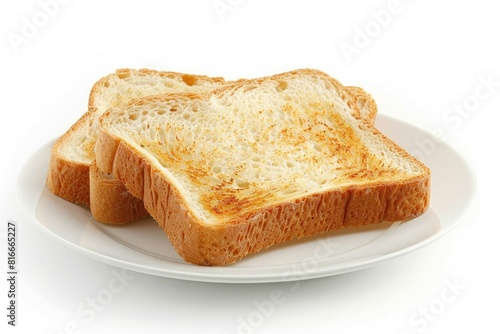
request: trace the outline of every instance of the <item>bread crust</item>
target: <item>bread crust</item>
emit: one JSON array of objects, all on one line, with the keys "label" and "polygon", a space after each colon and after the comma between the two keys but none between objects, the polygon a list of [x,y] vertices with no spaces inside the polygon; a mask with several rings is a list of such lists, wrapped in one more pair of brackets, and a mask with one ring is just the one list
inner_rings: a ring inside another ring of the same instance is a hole
[{"label": "bread crust", "polygon": [[59,197],[76,204],[84,205],[88,207],[90,203],[89,169],[87,166],[64,159],[56,154],[52,154],[50,158],[49,169],[46,181],[47,188],[53,193]]},{"label": "bread crust", "polygon": [[98,221],[110,224],[123,224],[135,221],[149,216],[149,213],[145,209],[143,201],[138,198],[133,196],[126,188],[124,184],[115,179],[112,175],[107,174],[99,170],[94,162],[90,168],[90,205],[92,212],[92,216]]},{"label": "bread crust", "polygon": [[49,190],[56,195],[70,202],[87,206],[87,208],[90,204],[89,165],[84,163],[68,159],[61,151],[62,147],[70,141],[73,134],[80,128],[86,126],[87,118],[91,116],[87,112],[74,124],[70,128],[67,132],[57,139],[53,146],[52,146],[48,172],[46,180],[46,184]]},{"label": "bread crust", "polygon": [[[188,202],[167,177],[157,170],[155,165],[144,157],[138,149],[100,129],[96,147],[98,167],[110,172],[122,182],[133,195],[143,200],[145,208],[157,221],[180,255],[185,261],[201,265],[224,265],[232,263],[249,254],[258,252],[279,243],[293,239],[316,235],[320,233],[370,224],[411,219],[426,211],[430,201],[430,170],[422,164],[423,175],[392,182],[371,182],[363,185],[345,186],[248,211],[240,215],[235,215],[214,225],[208,224],[196,217],[189,208]],[[412,160],[416,160],[382,134],[369,122],[361,122],[378,136],[384,137],[391,149]],[[358,108],[356,99],[338,82],[332,78],[333,83],[348,104],[355,112]],[[135,101],[138,105],[148,100],[153,101],[174,98],[171,96],[157,96]],[[234,89],[246,83],[242,81],[227,89]],[[211,94],[223,94],[226,89],[218,89]]]}]

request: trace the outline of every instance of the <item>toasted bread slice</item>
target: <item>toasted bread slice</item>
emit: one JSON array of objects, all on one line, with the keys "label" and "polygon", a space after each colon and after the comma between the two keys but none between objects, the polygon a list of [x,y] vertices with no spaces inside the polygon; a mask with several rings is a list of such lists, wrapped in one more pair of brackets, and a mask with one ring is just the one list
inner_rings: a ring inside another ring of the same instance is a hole
[{"label": "toasted bread slice", "polygon": [[[129,193],[124,185],[111,174],[101,171],[94,162],[90,169],[90,207],[94,218],[102,223],[113,224],[125,224],[149,216],[149,214],[145,209],[142,201]],[[348,86],[347,89],[356,96],[361,117],[372,123],[376,120],[377,106],[372,96],[363,89],[355,86]]]},{"label": "toasted bread slice", "polygon": [[147,210],[163,229],[177,251],[187,262],[203,265],[224,265],[284,241],[348,227],[391,221],[404,221],[420,215],[428,208],[430,196],[430,170],[362,118],[355,97],[337,81],[320,71],[304,69],[253,80],[241,81],[206,94],[171,94],[137,99],[127,106],[109,110],[100,119],[98,140],[96,146],[96,161],[99,168],[116,176],[134,196],[143,199]]},{"label": "toasted bread slice", "polygon": [[[48,189],[58,196],[75,203],[90,206],[90,189],[89,172],[91,164],[95,158],[94,149],[98,119],[107,109],[128,103],[131,99],[156,94],[172,92],[189,92],[198,93],[211,90],[226,84],[225,79],[172,72],[163,72],[144,69],[140,70],[128,69],[121,69],[101,79],[93,86],[90,96],[88,110],[64,135],[59,138],[53,146],[51,153],[49,170],[46,182]],[[145,213],[136,213],[142,215]]]}]

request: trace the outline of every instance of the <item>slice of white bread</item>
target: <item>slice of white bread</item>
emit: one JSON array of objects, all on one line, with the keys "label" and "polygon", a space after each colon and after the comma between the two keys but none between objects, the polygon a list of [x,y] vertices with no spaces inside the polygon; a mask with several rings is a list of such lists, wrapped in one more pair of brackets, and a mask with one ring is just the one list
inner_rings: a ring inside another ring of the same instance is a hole
[{"label": "slice of white bread", "polygon": [[[48,189],[56,195],[74,203],[90,206],[90,186],[89,173],[90,167],[95,157],[94,146],[97,134],[97,127],[98,119],[107,109],[125,104],[134,98],[163,93],[174,92],[189,92],[198,93],[211,90],[226,84],[225,79],[172,72],[164,72],[145,69],[138,70],[132,69],[120,69],[115,72],[102,78],[94,84],[89,99],[88,111],[64,134],[56,141],[52,148],[48,175],[46,182]],[[124,201],[130,204],[131,213],[141,217],[145,212],[140,202],[124,193]]]},{"label": "slice of white bread", "polygon": [[[101,171],[94,162],[90,168],[90,207],[94,218],[102,223],[113,224],[125,224],[149,216],[149,214],[145,208],[142,201],[129,193],[124,185],[111,174]],[[347,89],[355,95],[362,118],[366,119],[370,123],[374,123],[377,113],[377,106],[375,101],[372,96],[363,89],[355,86],[348,86]]]},{"label": "slice of white bread", "polygon": [[147,210],[163,229],[177,251],[186,261],[202,265],[224,265],[284,241],[348,227],[391,221],[404,221],[420,215],[428,208],[430,197],[430,170],[362,118],[355,97],[337,81],[321,71],[304,69],[253,80],[241,81],[206,94],[171,94],[137,99],[127,106],[110,110],[101,117],[96,148],[96,163],[104,172],[113,173],[133,195],[142,199]]}]

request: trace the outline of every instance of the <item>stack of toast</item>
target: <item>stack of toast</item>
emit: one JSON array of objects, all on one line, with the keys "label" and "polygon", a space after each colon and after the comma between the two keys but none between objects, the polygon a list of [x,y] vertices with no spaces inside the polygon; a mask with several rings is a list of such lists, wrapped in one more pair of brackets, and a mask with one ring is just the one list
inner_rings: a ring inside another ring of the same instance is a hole
[{"label": "stack of toast", "polygon": [[344,228],[411,219],[426,211],[430,198],[430,170],[374,127],[378,107],[370,94],[360,87],[345,86],[327,74],[314,69],[301,69],[260,78],[231,81],[205,76],[148,70],[121,69],[99,80],[91,90],[88,111],[53,145],[46,185],[56,195],[74,203],[88,206],[96,220],[110,224],[125,224],[149,216],[155,219],[181,257],[188,262],[201,265],[224,265],[282,242]]}]

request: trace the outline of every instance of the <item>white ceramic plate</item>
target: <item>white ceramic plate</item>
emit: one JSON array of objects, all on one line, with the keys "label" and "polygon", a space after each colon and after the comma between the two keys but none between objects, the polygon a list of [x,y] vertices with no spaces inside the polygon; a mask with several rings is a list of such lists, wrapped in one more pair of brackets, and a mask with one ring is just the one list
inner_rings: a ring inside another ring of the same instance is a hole
[{"label": "white ceramic plate", "polygon": [[163,232],[151,218],[123,226],[111,226],[100,224],[93,219],[88,209],[67,202],[53,195],[45,186],[51,143],[45,144],[32,155],[21,170],[18,181],[18,197],[20,205],[25,213],[35,225],[57,241],[81,253],[108,264],[143,273],[180,279],[211,282],[228,282],[233,283],[293,281],[339,274],[372,266],[413,251],[438,239],[458,224],[471,205],[476,191],[475,175],[468,164],[456,151],[446,144],[439,142],[429,134],[417,128],[387,116],[378,115],[377,127],[404,148],[425,162],[432,169],[432,196],[429,210],[420,217],[404,223],[388,224],[342,231],[286,243],[247,257],[233,265],[218,267],[204,267],[186,263],[179,257]]}]

